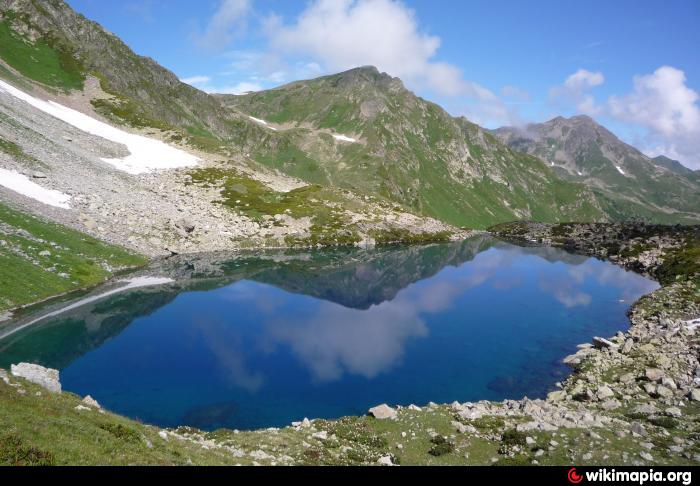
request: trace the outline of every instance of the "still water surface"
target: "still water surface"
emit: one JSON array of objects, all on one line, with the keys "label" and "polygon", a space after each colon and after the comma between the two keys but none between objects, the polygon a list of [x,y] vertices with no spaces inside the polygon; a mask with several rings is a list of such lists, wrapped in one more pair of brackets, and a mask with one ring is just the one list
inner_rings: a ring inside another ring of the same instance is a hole
[{"label": "still water surface", "polygon": [[286,425],[305,416],[330,418],[363,413],[370,407],[383,402],[403,405],[543,396],[569,372],[560,360],[595,335],[608,336],[629,326],[625,312],[636,298],[659,287],[656,283],[607,263],[553,249],[519,247],[481,237],[458,243],[426,246],[302,253],[292,252],[237,256],[223,255],[171,259],[147,270],[147,275],[173,278],[170,284],[124,291],[48,318],[0,341],[0,367],[25,360],[60,369],[63,389],[98,399],[107,409],[162,426],[190,425],[206,429],[223,427],[244,429]]}]

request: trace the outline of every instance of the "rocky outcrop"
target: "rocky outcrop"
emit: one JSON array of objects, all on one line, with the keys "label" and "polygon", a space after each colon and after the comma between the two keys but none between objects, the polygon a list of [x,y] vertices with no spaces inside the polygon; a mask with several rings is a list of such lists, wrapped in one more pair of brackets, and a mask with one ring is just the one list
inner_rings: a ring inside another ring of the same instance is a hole
[{"label": "rocky outcrop", "polygon": [[39,365],[27,363],[19,363],[19,364],[11,366],[11,374],[14,376],[23,378],[32,383],[38,384],[47,390],[54,393],[61,393],[61,384],[59,380],[59,373],[57,370],[45,368]]}]

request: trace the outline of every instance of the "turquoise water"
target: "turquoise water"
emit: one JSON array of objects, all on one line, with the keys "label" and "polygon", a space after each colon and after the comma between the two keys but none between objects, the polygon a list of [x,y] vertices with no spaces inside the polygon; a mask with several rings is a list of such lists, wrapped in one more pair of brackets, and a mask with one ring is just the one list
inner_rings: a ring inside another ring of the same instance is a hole
[{"label": "turquoise water", "polygon": [[190,425],[205,429],[283,426],[304,417],[335,417],[362,413],[380,403],[401,404],[542,397],[569,373],[560,360],[595,335],[608,336],[629,326],[625,313],[634,300],[658,287],[656,283],[605,262],[544,248],[523,248],[482,238],[459,243],[406,248],[232,256],[223,255],[170,260],[148,270],[149,275],[174,278],[171,284],[117,294],[41,322],[0,341],[0,367],[25,360],[60,369],[63,389],[98,399],[107,409],[162,426]]}]

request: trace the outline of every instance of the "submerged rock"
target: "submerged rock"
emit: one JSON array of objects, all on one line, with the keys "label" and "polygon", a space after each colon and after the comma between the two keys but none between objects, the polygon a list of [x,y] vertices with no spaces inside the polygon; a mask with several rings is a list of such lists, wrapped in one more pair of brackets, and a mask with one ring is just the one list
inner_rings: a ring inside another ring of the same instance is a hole
[{"label": "submerged rock", "polygon": [[23,378],[30,382],[34,383],[41,386],[51,392],[56,393],[61,393],[61,384],[59,380],[59,374],[58,370],[50,369],[35,364],[25,363],[21,363],[16,365],[11,365],[11,371],[12,375]]}]

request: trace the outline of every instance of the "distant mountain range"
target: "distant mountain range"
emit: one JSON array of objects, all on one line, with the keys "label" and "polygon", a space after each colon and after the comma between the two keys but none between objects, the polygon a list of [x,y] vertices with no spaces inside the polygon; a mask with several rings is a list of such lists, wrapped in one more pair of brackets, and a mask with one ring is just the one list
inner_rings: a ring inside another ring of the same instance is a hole
[{"label": "distant mountain range", "polygon": [[571,118],[558,117],[542,124],[530,124],[524,127],[505,127],[493,131],[494,135],[513,149],[542,158],[563,179],[583,183],[593,191],[605,212],[613,219],[633,218],[664,222],[697,222],[700,211],[700,189],[697,173],[666,157],[649,158],[633,147],[623,142],[608,130],[587,116],[576,116]]},{"label": "distant mountain range", "polygon": [[[516,220],[563,221],[590,221],[640,219],[658,222],[685,223],[700,222],[700,196],[698,174],[669,159],[650,159],[587,117],[561,118],[525,127],[486,130],[462,117],[454,117],[435,104],[416,96],[399,80],[368,66],[312,80],[300,81],[270,90],[240,96],[207,94],[185,84],[153,60],[139,56],[114,35],[71,9],[64,1],[0,0],[0,77],[20,88],[38,87],[51,93],[82,93],[89,98],[88,114],[119,124],[150,131],[171,142],[207,153],[233,171],[244,167],[248,174],[276,173],[297,178],[304,183],[334,191],[332,200],[325,192],[315,197],[313,204],[353,211],[358,201],[381,205],[376,221],[400,227],[405,218],[391,215],[390,207],[423,218],[432,218],[456,227],[485,228],[497,223]],[[306,210],[316,227],[358,225],[359,217],[323,219]],[[215,173],[227,190],[241,186],[231,183],[225,171]],[[254,212],[256,218],[276,216]]]}]

